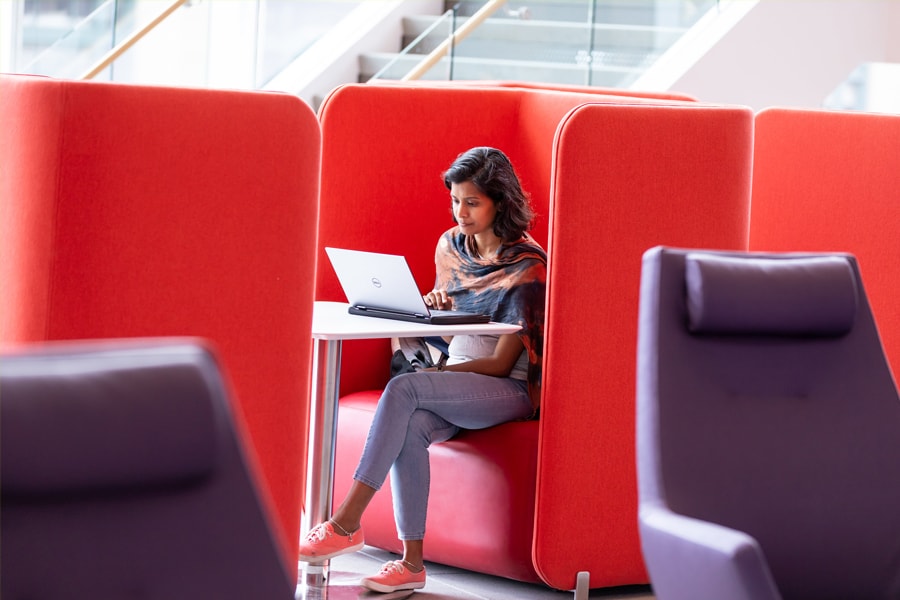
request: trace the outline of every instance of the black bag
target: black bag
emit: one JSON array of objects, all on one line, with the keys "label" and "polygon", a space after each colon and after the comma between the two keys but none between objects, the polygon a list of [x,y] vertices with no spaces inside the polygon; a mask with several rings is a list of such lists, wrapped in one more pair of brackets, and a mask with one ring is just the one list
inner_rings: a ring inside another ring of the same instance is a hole
[{"label": "black bag", "polygon": [[390,373],[391,378],[401,374],[415,372],[419,370],[435,366],[437,364],[444,364],[448,356],[442,352],[438,363],[433,360],[428,340],[420,337],[413,338],[398,338],[396,344],[400,347],[393,353],[391,360]]}]

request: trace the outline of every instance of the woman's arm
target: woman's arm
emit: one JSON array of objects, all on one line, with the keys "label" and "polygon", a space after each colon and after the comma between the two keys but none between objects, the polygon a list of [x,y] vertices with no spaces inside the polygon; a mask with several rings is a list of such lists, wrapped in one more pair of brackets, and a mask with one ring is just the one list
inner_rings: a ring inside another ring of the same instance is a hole
[{"label": "woman's arm", "polygon": [[[470,372],[499,377],[508,377],[524,349],[524,344],[516,333],[499,335],[498,342],[492,355],[460,363],[443,366],[443,371]],[[431,371],[436,371],[436,366],[424,370]]]}]

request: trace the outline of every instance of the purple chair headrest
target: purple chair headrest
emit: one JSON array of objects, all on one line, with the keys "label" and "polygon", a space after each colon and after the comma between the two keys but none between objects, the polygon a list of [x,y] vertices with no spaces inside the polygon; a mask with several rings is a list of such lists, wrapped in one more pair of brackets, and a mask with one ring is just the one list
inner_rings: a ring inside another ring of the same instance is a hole
[{"label": "purple chair headrest", "polygon": [[695,333],[720,334],[747,334],[789,336],[839,336],[851,331],[857,312],[858,292],[854,275],[849,260],[839,256],[783,258],[733,257],[699,253],[686,254],[685,273],[687,288],[688,328]]},{"label": "purple chair headrest", "polygon": [[193,364],[184,360],[171,363],[142,359],[129,362],[127,353],[123,358],[111,358],[102,355],[4,356],[2,368],[2,489],[5,498],[40,496],[50,497],[104,491],[187,484],[209,476],[215,469],[218,435],[217,417],[206,381]]}]

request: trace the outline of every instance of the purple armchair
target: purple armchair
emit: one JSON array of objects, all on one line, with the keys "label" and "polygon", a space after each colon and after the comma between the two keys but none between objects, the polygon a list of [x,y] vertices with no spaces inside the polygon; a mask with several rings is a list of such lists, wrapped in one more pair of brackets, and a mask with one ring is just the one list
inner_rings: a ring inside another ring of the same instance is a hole
[{"label": "purple armchair", "polygon": [[154,341],[55,343],[0,356],[0,440],[2,561],[0,565],[0,594],[4,599],[27,598],[190,600],[201,598],[234,599],[293,599],[292,569],[275,538],[265,502],[259,496],[253,467],[246,458],[239,425],[234,419],[225,382],[213,354],[195,341],[170,339]]},{"label": "purple armchair", "polygon": [[854,257],[843,254],[745,254],[654,248],[644,255],[640,301],[637,390],[637,441],[640,533],[643,553],[658,600],[869,599],[900,598],[900,403]]}]

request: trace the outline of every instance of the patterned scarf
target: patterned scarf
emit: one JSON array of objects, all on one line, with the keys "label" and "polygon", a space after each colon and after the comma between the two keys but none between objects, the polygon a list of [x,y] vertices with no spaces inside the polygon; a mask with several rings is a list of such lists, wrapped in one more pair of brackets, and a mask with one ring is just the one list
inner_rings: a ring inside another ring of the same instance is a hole
[{"label": "patterned scarf", "polygon": [[455,226],[443,234],[438,243],[435,254],[436,274],[435,289],[445,289],[452,300],[454,309],[490,315],[493,321],[522,326],[518,334],[524,345],[528,358],[528,384],[533,406],[537,409],[540,399],[545,308],[546,270],[547,257],[545,251],[527,234],[517,241],[502,244],[493,258],[483,259],[477,253],[474,240],[461,233]]}]

